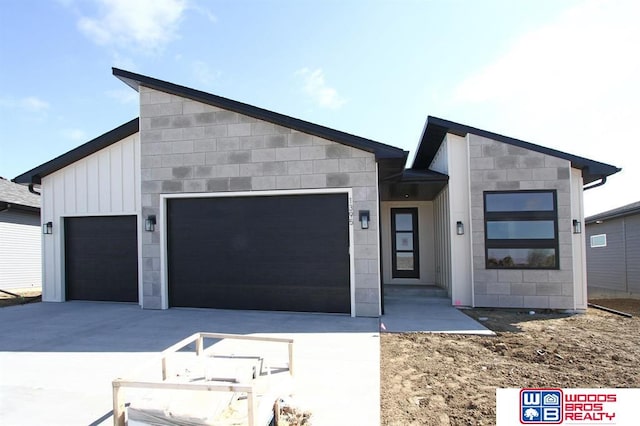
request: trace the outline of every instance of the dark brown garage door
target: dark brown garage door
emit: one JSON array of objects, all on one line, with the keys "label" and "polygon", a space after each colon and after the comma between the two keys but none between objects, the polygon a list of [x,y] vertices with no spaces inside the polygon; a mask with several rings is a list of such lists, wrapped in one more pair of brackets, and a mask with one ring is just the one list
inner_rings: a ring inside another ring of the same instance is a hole
[{"label": "dark brown garage door", "polygon": [[83,217],[65,218],[65,254],[66,300],[138,302],[137,227],[136,216],[101,216],[99,217]]},{"label": "dark brown garage door", "polygon": [[303,195],[174,199],[168,201],[168,260],[170,305],[177,307],[206,307],[211,308],[350,313],[350,291],[348,201],[347,194]]}]

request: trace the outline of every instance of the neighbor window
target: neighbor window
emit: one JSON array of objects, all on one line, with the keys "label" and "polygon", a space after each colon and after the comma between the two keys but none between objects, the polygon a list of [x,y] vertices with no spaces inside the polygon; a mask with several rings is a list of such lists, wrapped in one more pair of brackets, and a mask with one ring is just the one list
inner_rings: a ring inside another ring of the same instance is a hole
[{"label": "neighbor window", "polygon": [[516,191],[484,192],[484,199],[486,267],[493,269],[500,268],[523,269],[559,269],[558,250],[557,211],[556,191],[531,191]]},{"label": "neighbor window", "polygon": [[594,235],[590,237],[590,247],[593,248],[602,247],[606,247],[607,245],[607,241],[606,234],[601,234],[597,235]]}]

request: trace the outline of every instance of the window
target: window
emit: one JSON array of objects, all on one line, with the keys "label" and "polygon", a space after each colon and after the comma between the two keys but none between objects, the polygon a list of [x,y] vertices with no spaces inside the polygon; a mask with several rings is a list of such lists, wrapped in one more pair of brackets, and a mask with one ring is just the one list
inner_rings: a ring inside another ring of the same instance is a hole
[{"label": "window", "polygon": [[418,221],[418,210],[415,208],[397,208],[391,210],[392,233],[391,237],[392,241],[392,278],[419,278]]},{"label": "window", "polygon": [[606,234],[601,234],[597,235],[594,235],[590,237],[590,247],[593,248],[602,247],[606,247],[607,245],[607,238]]},{"label": "window", "polygon": [[558,253],[557,200],[555,191],[506,191],[502,192],[484,192],[486,267],[490,269],[559,269]]}]

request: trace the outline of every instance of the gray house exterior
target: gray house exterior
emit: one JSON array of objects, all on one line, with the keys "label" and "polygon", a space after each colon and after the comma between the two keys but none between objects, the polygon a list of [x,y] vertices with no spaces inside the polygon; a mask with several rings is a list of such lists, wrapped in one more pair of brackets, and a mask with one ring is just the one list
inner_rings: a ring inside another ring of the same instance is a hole
[{"label": "gray house exterior", "polygon": [[101,300],[137,302],[144,308],[196,307],[329,312],[378,317],[384,311],[384,287],[405,285],[436,286],[445,289],[453,305],[586,310],[586,263],[584,237],[572,232],[572,223],[584,221],[582,198],[584,188],[602,181],[620,169],[606,164],[438,118],[428,117],[412,167],[406,168],[408,152],[395,147],[179,85],[114,68],[114,75],[140,93],[140,117],[13,179],[18,183],[39,185],[43,195],[43,222],[53,222],[53,234],[45,236],[43,267],[45,272],[44,301]]},{"label": "gray house exterior", "polygon": [[26,186],[19,185],[0,177],[0,289],[40,288],[42,280],[41,245],[40,216],[40,199],[38,195],[29,192]]},{"label": "gray house exterior", "polygon": [[640,201],[591,216],[586,219],[587,269],[588,292],[590,298],[640,297]]}]

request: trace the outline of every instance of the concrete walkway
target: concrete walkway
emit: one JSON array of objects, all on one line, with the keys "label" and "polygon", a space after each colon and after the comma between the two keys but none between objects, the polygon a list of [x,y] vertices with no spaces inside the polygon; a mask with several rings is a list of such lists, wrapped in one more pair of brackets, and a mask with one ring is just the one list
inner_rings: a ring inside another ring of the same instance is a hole
[{"label": "concrete walkway", "polygon": [[87,302],[39,303],[0,309],[0,322],[3,326],[0,336],[0,422],[3,426],[22,425],[112,425],[111,380],[123,376],[172,344],[198,331],[268,335],[295,338],[296,395],[301,404],[313,413],[313,424],[317,426],[347,424],[380,425],[379,340],[379,320],[375,318],[354,318],[336,315],[185,309],[172,309],[164,311],[141,310],[137,305]]},{"label": "concrete walkway", "polygon": [[488,335],[495,335],[493,332],[452,306],[449,298],[443,297],[433,297],[418,295],[414,293],[408,294],[391,294],[385,296],[385,313],[380,320],[380,329],[384,332],[420,332],[443,333]]}]

